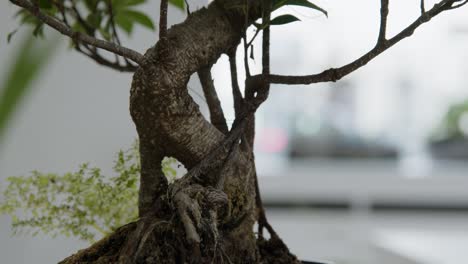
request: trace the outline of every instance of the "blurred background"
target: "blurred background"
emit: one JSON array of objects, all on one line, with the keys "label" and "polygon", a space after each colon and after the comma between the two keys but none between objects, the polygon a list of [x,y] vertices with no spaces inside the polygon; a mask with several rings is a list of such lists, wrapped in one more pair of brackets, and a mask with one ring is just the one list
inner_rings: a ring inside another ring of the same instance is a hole
[{"label": "blurred background", "polygon": [[[269,99],[257,113],[256,156],[262,194],[272,223],[294,253],[305,260],[321,260],[339,264],[461,264],[468,258],[468,64],[468,11],[463,8],[439,16],[418,30],[414,36],[401,42],[358,71],[338,82],[303,86],[273,85]],[[4,85],[12,71],[10,67],[21,59],[20,55],[39,47],[54,47],[46,62],[29,62],[41,68],[39,76],[31,79],[32,85],[15,107],[7,126],[0,133],[0,188],[4,188],[8,176],[26,175],[33,170],[62,173],[76,169],[79,163],[88,162],[110,172],[116,150],[130,146],[137,134],[128,112],[128,99],[131,76],[100,67],[81,55],[69,51],[67,40],[48,33],[49,42],[35,41],[26,46],[22,44],[27,34],[16,33],[7,45],[7,35],[19,25],[13,16],[17,8],[4,0],[0,5],[0,83]],[[343,65],[357,58],[374,46],[378,34],[379,1],[364,0],[360,1],[318,0],[314,2],[329,11],[328,18],[317,12],[294,7],[286,7],[277,13],[292,13],[303,21],[272,28],[272,72],[280,74],[308,74]],[[87,245],[83,242],[60,237],[52,239],[46,236],[11,236],[10,219],[0,215],[0,254],[4,263],[54,263]],[[419,15],[419,1],[393,0],[390,6],[389,35],[397,33]],[[214,80],[229,122],[234,121],[227,57],[222,57],[213,69]],[[132,38],[125,40],[126,45],[142,52],[154,43],[155,33],[137,28]],[[194,98],[207,113],[196,75],[189,85]],[[253,71],[261,71],[261,48],[255,48],[255,59],[249,63]],[[170,23],[181,22],[185,15],[181,10],[171,9]],[[202,0],[189,0],[192,11],[207,3]],[[158,1],[150,1],[147,7],[157,17]],[[7,87],[0,87],[0,97],[9,98],[4,92]],[[437,1],[425,1],[428,8]]]}]

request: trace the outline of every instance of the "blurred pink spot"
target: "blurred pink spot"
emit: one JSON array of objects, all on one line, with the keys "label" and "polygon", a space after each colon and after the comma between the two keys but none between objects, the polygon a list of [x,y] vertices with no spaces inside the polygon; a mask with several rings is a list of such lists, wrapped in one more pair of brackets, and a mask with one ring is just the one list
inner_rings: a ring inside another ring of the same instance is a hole
[{"label": "blurred pink spot", "polygon": [[273,153],[277,153],[283,151],[287,147],[288,143],[288,138],[287,134],[284,130],[277,128],[265,128],[258,132],[257,131],[256,142],[256,149],[262,152]]}]

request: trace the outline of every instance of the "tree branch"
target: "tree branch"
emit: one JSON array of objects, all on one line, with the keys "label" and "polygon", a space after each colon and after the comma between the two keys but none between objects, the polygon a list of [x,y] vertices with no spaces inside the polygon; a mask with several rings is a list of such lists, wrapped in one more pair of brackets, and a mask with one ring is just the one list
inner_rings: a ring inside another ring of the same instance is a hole
[{"label": "tree branch", "polygon": [[160,7],[160,16],[159,35],[159,39],[162,40],[166,38],[167,36],[167,20],[168,4],[168,0],[161,0]]},{"label": "tree branch", "polygon": [[71,0],[71,8],[78,23],[84,28],[88,35],[93,36],[94,36],[95,32],[95,29],[86,22],[83,18],[78,10],[75,0]]},{"label": "tree branch", "polygon": [[[285,84],[290,84],[294,85],[301,84],[309,84],[323,82],[334,82],[362,67],[377,56],[400,41],[412,35],[417,28],[442,12],[448,10],[457,8],[465,5],[467,1],[453,0],[444,0],[436,4],[435,4],[433,8],[420,15],[415,21],[404,29],[399,33],[390,39],[380,42],[371,50],[356,60],[339,68],[332,68],[324,71],[318,74],[299,76],[268,75],[267,78],[270,83]],[[458,5],[454,5],[454,3],[459,3]]]},{"label": "tree branch", "polygon": [[[264,29],[262,43],[262,75],[267,77],[270,73],[270,31],[271,9],[271,0],[263,0],[263,8],[262,23],[266,25],[266,28]],[[259,237],[263,237],[263,228],[266,227],[272,238],[278,238],[278,236],[269,223],[266,216],[259,188],[259,182],[257,173],[255,172],[254,178],[255,182],[256,200],[256,205],[258,212],[258,216],[257,220],[258,226],[258,231]],[[255,121],[254,117],[252,123],[247,133],[246,138],[251,141],[250,144],[252,158],[254,155],[253,150],[253,146],[255,134]],[[270,83],[266,82],[265,89],[265,101],[267,97],[270,87]]]},{"label": "tree branch", "polygon": [[123,72],[135,72],[138,67],[138,66],[132,64],[128,62],[124,65],[121,64],[117,61],[113,62],[98,54],[97,52],[87,53],[82,50],[78,47],[75,49],[79,52],[92,59],[97,63],[115,70]]},{"label": "tree branch", "polygon": [[386,39],[386,35],[387,21],[389,10],[388,5],[389,7],[389,0],[381,0],[380,28],[378,39],[378,44],[384,42]]},{"label": "tree branch", "polygon": [[447,9],[455,9],[461,7],[466,4],[468,3],[468,0],[463,0],[465,1],[458,0],[460,1],[454,1],[456,2],[460,2],[459,4],[455,5],[454,5]]},{"label": "tree branch", "polygon": [[227,134],[228,130],[226,121],[221,104],[218,98],[213,81],[211,73],[211,66],[201,68],[198,72],[199,77],[203,90],[208,106],[210,112],[210,116],[211,122],[214,126],[224,134]]},{"label": "tree branch", "polygon": [[[265,29],[263,30],[262,47],[262,74],[267,76],[270,72],[270,24],[271,14],[270,9],[271,1],[269,0],[263,0],[263,8],[262,23],[266,25]],[[381,1],[385,1],[387,0],[383,0]]]},{"label": "tree branch", "polygon": [[227,55],[229,56],[229,60],[231,77],[231,83],[233,96],[235,115],[236,118],[240,115],[243,103],[243,98],[240,89],[238,81],[237,72],[236,53],[236,50],[235,48]]},{"label": "tree branch", "polygon": [[58,31],[62,34],[67,36],[75,40],[95,47],[100,48],[119,55],[129,59],[135,62],[140,65],[144,64],[145,60],[144,56],[136,51],[125,47],[84,34],[73,30],[65,24],[58,20],[58,19],[43,12],[37,7],[27,0],[10,0],[10,2],[27,10],[33,15],[46,24]]}]

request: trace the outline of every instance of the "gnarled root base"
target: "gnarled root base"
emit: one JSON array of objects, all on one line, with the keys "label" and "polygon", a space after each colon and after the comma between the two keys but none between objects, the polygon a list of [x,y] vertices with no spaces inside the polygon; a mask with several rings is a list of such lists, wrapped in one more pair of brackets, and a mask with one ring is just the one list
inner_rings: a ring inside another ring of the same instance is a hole
[{"label": "gnarled root base", "polygon": [[278,237],[268,240],[261,238],[256,239],[256,248],[254,254],[240,250],[232,250],[234,244],[242,248],[243,240],[232,241],[230,235],[224,234],[225,230],[219,229],[220,235],[217,243],[206,242],[213,235],[201,233],[200,258],[193,258],[192,246],[186,242],[184,227],[175,216],[168,220],[154,219],[142,219],[121,227],[109,236],[65,259],[59,264],[96,263],[139,263],[158,264],[163,263],[167,264],[178,263],[215,263],[250,264],[254,263],[271,264],[291,264],[300,263],[295,256],[291,254],[283,242]]}]

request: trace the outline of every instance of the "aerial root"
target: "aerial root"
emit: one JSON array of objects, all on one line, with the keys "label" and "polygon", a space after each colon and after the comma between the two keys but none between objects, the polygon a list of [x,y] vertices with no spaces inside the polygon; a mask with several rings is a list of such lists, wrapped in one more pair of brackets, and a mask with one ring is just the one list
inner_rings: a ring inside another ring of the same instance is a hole
[{"label": "aerial root", "polygon": [[[218,227],[218,223],[229,215],[228,204],[228,196],[222,191],[212,187],[206,187],[196,184],[185,186],[175,186],[172,190],[172,205],[177,212],[181,223],[184,227],[186,240],[192,250],[191,254],[195,262],[200,261],[202,255],[200,245],[201,240],[200,233],[208,237],[203,239],[205,246],[204,251],[208,252],[213,250],[213,259],[216,258],[218,248],[218,242],[220,238],[220,233]],[[210,248],[206,248],[208,244]],[[176,181],[175,185],[179,184]]]}]

